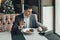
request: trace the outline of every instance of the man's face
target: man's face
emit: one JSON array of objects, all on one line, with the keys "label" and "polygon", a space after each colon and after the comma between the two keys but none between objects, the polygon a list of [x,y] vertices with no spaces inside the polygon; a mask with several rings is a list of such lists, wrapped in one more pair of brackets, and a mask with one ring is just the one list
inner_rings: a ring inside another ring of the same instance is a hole
[{"label": "man's face", "polygon": [[32,9],[28,9],[24,11],[25,15],[25,16],[29,16],[32,12]]}]

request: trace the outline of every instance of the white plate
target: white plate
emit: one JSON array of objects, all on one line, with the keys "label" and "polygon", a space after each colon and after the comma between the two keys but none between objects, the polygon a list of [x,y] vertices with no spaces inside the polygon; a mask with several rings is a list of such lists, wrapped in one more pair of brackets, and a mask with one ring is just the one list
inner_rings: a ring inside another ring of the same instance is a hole
[{"label": "white plate", "polygon": [[22,32],[26,34],[32,34],[34,32],[26,32],[26,30],[32,29],[30,28],[24,28],[26,29],[22,29]]}]

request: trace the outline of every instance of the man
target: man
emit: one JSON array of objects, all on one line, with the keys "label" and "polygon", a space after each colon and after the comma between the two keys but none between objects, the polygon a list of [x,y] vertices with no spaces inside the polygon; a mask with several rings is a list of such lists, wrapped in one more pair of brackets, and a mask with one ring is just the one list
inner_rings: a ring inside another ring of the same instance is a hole
[{"label": "man", "polygon": [[[35,15],[32,14],[32,8],[30,6],[26,5],[24,7],[24,13],[20,14],[21,15],[16,16],[15,21],[13,24],[11,32],[12,38],[12,40],[26,40],[23,35],[21,31],[21,29],[26,28],[38,28],[39,31],[43,32],[47,30],[46,27],[39,23],[38,24],[36,17],[35,19]],[[27,29],[26,31],[28,31]]]},{"label": "man", "polygon": [[16,16],[15,21],[13,24],[12,28],[12,32],[16,33],[15,32],[17,33],[18,30],[24,28],[38,28],[39,31],[46,31],[47,29],[47,28],[37,21],[37,20],[34,14],[32,14],[32,9],[29,5],[25,5],[24,8],[24,13],[20,14],[21,15]]}]

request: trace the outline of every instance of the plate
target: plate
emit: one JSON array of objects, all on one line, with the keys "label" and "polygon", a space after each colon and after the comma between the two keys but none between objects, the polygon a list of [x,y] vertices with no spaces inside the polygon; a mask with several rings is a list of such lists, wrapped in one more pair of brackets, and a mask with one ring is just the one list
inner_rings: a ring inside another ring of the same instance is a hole
[{"label": "plate", "polygon": [[33,34],[34,30],[31,28],[24,28],[26,29],[22,29],[22,32],[25,34]]}]

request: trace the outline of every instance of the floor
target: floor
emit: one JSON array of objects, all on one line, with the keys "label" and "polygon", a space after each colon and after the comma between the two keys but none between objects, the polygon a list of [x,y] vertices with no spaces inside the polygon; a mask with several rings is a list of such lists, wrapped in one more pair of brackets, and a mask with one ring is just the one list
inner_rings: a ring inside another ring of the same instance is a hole
[{"label": "floor", "polygon": [[59,37],[55,34],[51,32],[50,31],[50,35],[49,33],[44,36],[47,38],[49,39],[47,40],[60,40],[60,37]]}]

